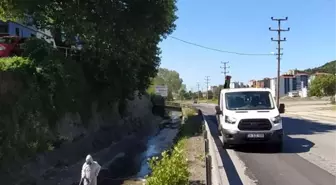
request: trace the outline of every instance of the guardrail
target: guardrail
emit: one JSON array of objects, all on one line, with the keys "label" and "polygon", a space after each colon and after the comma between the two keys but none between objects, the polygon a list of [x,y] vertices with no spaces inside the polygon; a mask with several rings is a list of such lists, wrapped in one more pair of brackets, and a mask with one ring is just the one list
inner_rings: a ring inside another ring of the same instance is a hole
[{"label": "guardrail", "polygon": [[220,177],[220,175],[217,158],[216,153],[216,147],[214,139],[211,134],[211,132],[207,122],[201,110],[200,111],[202,116],[203,122],[205,129],[206,140],[208,149],[207,148],[208,154],[206,154],[210,157],[208,157],[207,168],[207,185],[223,185],[223,183]]},{"label": "guardrail", "polygon": [[206,185],[212,185],[212,176],[211,171],[212,167],[211,160],[212,162],[211,155],[209,153],[209,144],[208,133],[205,129],[204,134],[204,139],[205,143],[204,141],[205,147],[205,153],[206,159],[205,157],[206,167]]},{"label": "guardrail", "polygon": [[[206,177],[206,185],[213,185],[211,184],[219,185],[218,179],[217,175],[216,177],[215,175],[213,179],[213,175],[216,174],[216,173],[212,171],[216,170],[214,167],[213,169],[213,164],[217,164],[217,162],[215,158],[213,145],[214,143],[213,139],[212,137],[208,126],[201,110],[198,109],[198,115],[202,117],[203,136],[204,138],[205,155]],[[191,105],[186,103],[170,102],[166,102],[166,105],[170,106],[183,107],[189,107],[196,108]],[[213,183],[213,180],[215,180],[215,183]],[[218,168],[217,170],[217,174],[218,172]]]}]

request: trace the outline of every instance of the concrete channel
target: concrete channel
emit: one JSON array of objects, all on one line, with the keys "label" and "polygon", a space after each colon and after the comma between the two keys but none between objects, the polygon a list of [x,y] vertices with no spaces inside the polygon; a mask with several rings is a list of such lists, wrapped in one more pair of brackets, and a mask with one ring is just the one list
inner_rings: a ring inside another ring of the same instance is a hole
[{"label": "concrete channel", "polygon": [[179,126],[181,123],[181,118],[182,113],[177,111],[169,111],[170,119],[164,120],[161,124],[161,128],[156,132],[149,136],[144,140],[137,143],[137,146],[131,147],[126,151],[122,151],[109,160],[104,164],[100,164],[102,165],[102,169],[98,177],[98,185],[130,185],[143,184],[145,176],[150,173],[150,169],[148,165],[148,159],[154,156],[158,156],[165,150],[169,149],[173,145],[174,139],[177,135]]}]

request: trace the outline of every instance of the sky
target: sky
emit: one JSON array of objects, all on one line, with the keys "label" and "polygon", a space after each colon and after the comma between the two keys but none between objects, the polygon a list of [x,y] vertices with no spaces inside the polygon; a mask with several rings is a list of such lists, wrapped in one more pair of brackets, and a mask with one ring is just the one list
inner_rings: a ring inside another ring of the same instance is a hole
[{"label": "sky", "polygon": [[[290,28],[290,32],[282,32],[282,37],[286,37],[287,41],[282,43],[283,53],[281,64],[281,72],[285,72],[291,69],[304,69],[319,66],[336,58],[336,31],[335,27],[336,17],[335,11],[336,7],[335,0],[236,0],[178,0],[177,5],[178,9],[177,14],[176,28],[171,36],[204,46],[222,50],[244,53],[255,53],[270,54],[276,51],[277,43],[271,41],[271,37],[277,38],[277,32],[270,32],[268,27],[277,28],[277,22],[271,20],[271,17],[278,18],[288,17],[288,21],[282,22],[282,29]],[[196,91],[198,81],[200,85],[200,90],[206,88],[205,81],[205,76],[209,76],[209,86],[223,84],[224,76],[221,72],[221,62],[229,62],[229,73],[232,77],[232,81],[248,82],[253,79],[262,79],[266,77],[275,77],[277,73],[277,63],[276,56],[271,55],[259,56],[245,56],[218,52],[187,44],[169,37],[160,43],[161,52],[161,67],[177,71],[189,90]]]}]

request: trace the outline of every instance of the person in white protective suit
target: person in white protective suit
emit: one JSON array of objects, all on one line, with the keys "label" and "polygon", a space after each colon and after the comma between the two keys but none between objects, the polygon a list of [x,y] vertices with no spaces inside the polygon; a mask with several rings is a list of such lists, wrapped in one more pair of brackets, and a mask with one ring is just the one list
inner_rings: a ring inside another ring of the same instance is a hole
[{"label": "person in white protective suit", "polygon": [[81,176],[81,181],[82,181],[84,185],[97,185],[97,177],[100,171],[101,167],[96,161],[93,161],[93,159],[91,155],[87,155],[86,160],[82,167]]}]

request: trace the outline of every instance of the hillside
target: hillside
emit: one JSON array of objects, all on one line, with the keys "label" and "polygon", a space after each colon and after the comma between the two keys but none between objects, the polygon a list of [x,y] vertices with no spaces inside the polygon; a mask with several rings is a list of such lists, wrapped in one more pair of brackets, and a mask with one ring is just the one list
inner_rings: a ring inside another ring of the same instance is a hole
[{"label": "hillside", "polygon": [[309,74],[313,74],[317,72],[323,73],[327,73],[334,74],[336,73],[336,60],[335,60],[328,62],[325,64],[321,66],[313,68],[306,69],[301,71],[300,69],[299,72],[304,72]]}]

